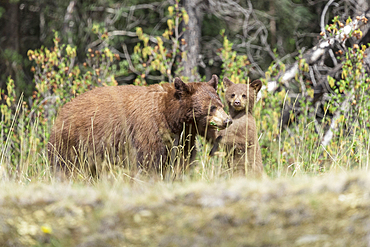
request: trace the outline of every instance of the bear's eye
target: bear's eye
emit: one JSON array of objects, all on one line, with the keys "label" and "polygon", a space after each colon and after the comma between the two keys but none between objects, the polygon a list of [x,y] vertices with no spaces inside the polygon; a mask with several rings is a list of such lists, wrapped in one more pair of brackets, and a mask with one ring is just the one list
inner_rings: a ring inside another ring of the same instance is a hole
[{"label": "bear's eye", "polygon": [[210,111],[212,112],[216,110],[218,108],[215,106],[211,106]]},{"label": "bear's eye", "polygon": [[246,98],[246,95],[244,94],[243,93],[242,98]]},{"label": "bear's eye", "polygon": [[235,96],[235,94],[231,94],[231,98],[234,98]]}]

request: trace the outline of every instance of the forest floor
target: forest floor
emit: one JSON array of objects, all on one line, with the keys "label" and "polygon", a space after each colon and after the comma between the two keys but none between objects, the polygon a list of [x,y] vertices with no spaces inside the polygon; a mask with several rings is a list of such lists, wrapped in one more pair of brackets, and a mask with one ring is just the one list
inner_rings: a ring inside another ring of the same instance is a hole
[{"label": "forest floor", "polygon": [[304,176],[293,178],[266,179],[260,180],[234,179],[216,182],[134,183],[130,184],[102,182],[94,185],[86,185],[56,182],[50,184],[33,182],[27,185],[4,181],[0,185],[0,246],[184,246],[370,246],[370,173],[364,172],[351,172],[353,173],[327,174],[317,177]]}]

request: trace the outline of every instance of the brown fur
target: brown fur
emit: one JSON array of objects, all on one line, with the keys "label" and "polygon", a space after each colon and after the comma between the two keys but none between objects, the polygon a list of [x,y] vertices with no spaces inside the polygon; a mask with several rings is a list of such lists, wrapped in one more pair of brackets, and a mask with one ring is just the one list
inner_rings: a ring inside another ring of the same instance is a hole
[{"label": "brown fur", "polygon": [[[231,121],[223,110],[223,106],[216,92],[218,81],[217,75],[213,75],[212,79],[207,83],[194,82],[185,84],[178,77],[172,84],[153,85],[145,87],[131,85],[99,88],[84,93],[62,107],[54,124],[49,143],[49,158],[52,164],[56,163],[58,167],[66,167],[70,168],[85,162],[86,155],[90,164],[99,165],[98,161],[108,155],[113,163],[133,162],[142,168],[148,169],[153,168],[158,169],[168,161],[170,157],[169,153],[173,145],[185,143],[185,154],[189,154],[186,159],[189,164],[195,158],[195,134],[206,135],[206,129],[217,127],[224,128]],[[206,126],[211,122],[216,122],[217,126]],[[186,137],[186,141],[180,140],[180,136]]]},{"label": "brown fur", "polygon": [[253,109],[256,95],[261,88],[262,84],[260,80],[255,80],[248,85],[244,84],[235,84],[228,79],[226,77],[223,82],[226,89],[225,96],[229,109],[230,116],[232,117],[233,123],[232,125],[223,130],[219,131],[215,144],[211,152],[212,156],[218,148],[219,143],[224,146],[228,154],[228,162],[236,175],[245,175],[245,160],[247,157],[247,173],[258,177],[262,175],[263,169],[260,146],[259,146],[255,120],[253,116]]}]

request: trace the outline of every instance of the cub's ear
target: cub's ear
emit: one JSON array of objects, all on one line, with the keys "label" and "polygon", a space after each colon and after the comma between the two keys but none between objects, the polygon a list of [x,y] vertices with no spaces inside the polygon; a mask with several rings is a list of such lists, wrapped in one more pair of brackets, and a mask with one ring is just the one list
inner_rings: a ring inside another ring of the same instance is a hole
[{"label": "cub's ear", "polygon": [[177,92],[181,94],[182,92],[187,93],[189,90],[188,84],[187,86],[180,78],[176,77],[174,80],[174,85]]},{"label": "cub's ear", "polygon": [[224,77],[223,82],[224,87],[227,88],[233,85],[234,83],[228,79],[229,78]]},{"label": "cub's ear", "polygon": [[209,85],[215,89],[217,92],[218,81],[218,79],[217,75],[213,74],[211,79],[212,80],[208,81],[208,85]]},{"label": "cub's ear", "polygon": [[259,92],[262,86],[262,82],[258,79],[256,80],[255,80],[250,83],[250,87],[252,87],[256,92],[257,93]]}]

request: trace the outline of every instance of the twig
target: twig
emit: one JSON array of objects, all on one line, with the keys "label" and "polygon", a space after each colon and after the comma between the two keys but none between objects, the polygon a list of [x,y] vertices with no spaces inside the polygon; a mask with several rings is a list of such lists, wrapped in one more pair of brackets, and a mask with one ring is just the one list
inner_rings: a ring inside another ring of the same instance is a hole
[{"label": "twig", "polygon": [[9,130],[8,133],[5,144],[3,148],[0,160],[0,173],[4,168],[1,167],[4,165],[3,162],[6,150],[7,150],[9,144],[10,136],[12,135],[14,128],[15,123],[17,118],[20,111],[21,106],[23,101],[23,93],[22,93],[18,102],[14,116]]},{"label": "twig", "polygon": [[321,17],[320,28],[321,26],[321,31],[324,35],[324,38],[328,37],[327,36],[325,30],[325,19],[326,13],[329,7],[334,1],[335,0],[330,0],[325,6],[322,13]]},{"label": "twig", "polygon": [[108,36],[122,36],[137,37],[137,34],[134,32],[127,31],[121,30],[113,30],[115,31],[108,32]]},{"label": "twig", "polygon": [[139,75],[140,73],[136,70],[131,61],[130,55],[129,55],[126,44],[124,43],[123,42],[122,46],[127,62],[128,60],[130,70],[134,72],[135,74]]}]

